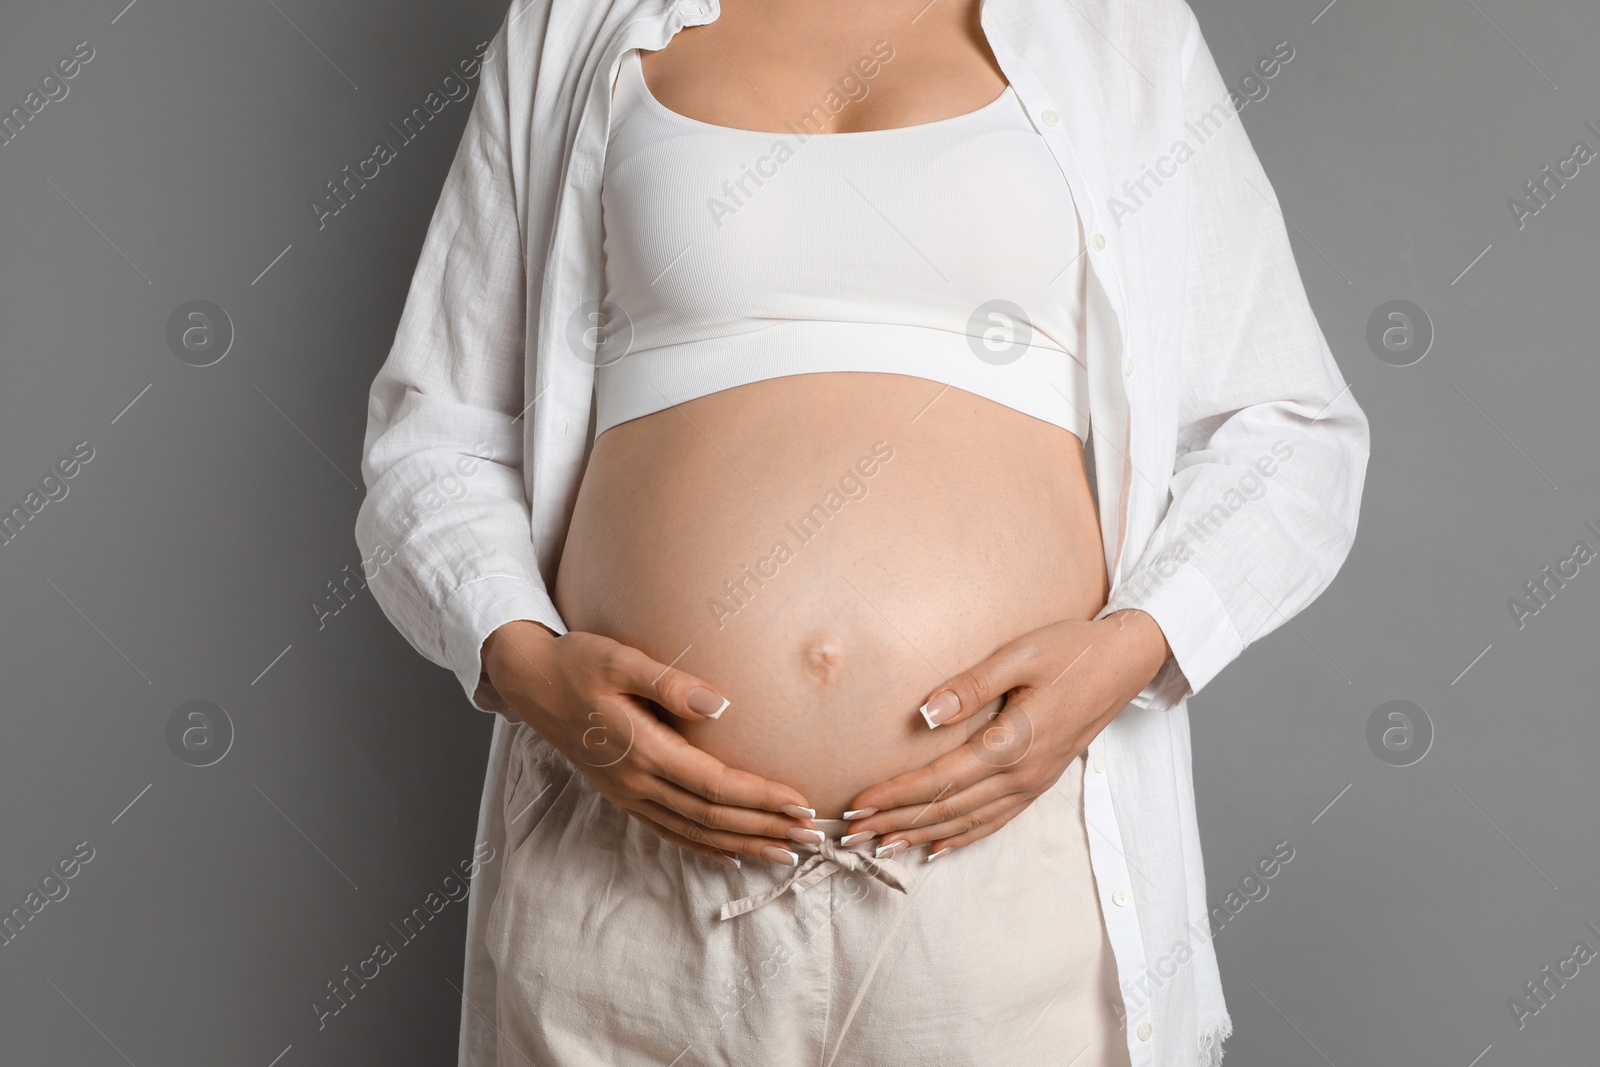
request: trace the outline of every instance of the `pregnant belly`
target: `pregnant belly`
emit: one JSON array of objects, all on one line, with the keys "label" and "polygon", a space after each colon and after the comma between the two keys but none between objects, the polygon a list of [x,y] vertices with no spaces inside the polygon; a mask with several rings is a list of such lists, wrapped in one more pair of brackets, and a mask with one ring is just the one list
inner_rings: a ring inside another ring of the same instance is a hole
[{"label": "pregnant belly", "polygon": [[987,712],[956,726],[929,730],[916,710],[936,687],[1015,637],[1061,618],[1092,618],[1105,603],[1107,588],[1102,545],[1079,440],[1067,431],[965,392],[907,376],[856,372],[799,374],[723,391],[612,428],[592,449],[559,568],[554,599],[570,629],[603,634],[707,680],[732,702],[717,722],[666,720],[692,743],[729,765],[796,787],[824,817],[838,817],[860,789],[931,761],[983,727]]}]

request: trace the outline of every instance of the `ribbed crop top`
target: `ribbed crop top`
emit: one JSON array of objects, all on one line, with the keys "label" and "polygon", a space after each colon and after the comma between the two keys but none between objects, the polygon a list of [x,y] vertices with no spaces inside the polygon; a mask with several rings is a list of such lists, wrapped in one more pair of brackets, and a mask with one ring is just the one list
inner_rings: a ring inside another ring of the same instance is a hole
[{"label": "ribbed crop top", "polygon": [[865,371],[910,375],[953,386],[1087,437],[1088,398],[1083,317],[1085,275],[1082,225],[1065,180],[1011,88],[977,111],[913,126],[847,133],[763,132],[704,123],[672,111],[651,96],[636,49],[625,54],[617,83],[602,184],[605,298],[585,328],[601,327],[596,378],[597,432],[711,393],[767,379],[810,372]]}]

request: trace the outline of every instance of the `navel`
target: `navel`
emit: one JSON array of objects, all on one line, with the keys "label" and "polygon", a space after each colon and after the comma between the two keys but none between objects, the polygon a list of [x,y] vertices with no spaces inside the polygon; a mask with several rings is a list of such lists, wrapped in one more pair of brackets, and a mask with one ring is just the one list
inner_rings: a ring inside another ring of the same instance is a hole
[{"label": "navel", "polygon": [[813,637],[803,642],[800,651],[802,670],[807,677],[820,685],[828,685],[838,679],[843,670],[845,658],[843,647],[837,640],[829,637]]}]

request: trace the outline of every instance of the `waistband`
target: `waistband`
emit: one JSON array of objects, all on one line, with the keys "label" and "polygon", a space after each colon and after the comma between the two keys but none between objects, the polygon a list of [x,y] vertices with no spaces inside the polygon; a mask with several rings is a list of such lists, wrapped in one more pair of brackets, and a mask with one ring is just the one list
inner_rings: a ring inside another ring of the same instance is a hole
[{"label": "waistband", "polygon": [[873,854],[875,846],[872,840],[848,846],[839,843],[848,824],[847,820],[821,818],[812,820],[826,838],[817,844],[797,843],[790,845],[803,857],[786,877],[770,888],[723,903],[719,918],[724,921],[757,909],[776,900],[787,892],[802,893],[843,870],[865,874],[900,892],[908,892],[915,886],[915,878],[909,869],[892,859],[877,859]]}]

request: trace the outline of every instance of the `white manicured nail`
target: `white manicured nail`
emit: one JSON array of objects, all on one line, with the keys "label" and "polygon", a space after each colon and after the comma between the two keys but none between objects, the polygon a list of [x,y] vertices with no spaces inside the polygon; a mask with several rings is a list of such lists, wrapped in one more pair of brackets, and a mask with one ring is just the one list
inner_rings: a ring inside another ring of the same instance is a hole
[{"label": "white manicured nail", "polygon": [[843,812],[843,818],[848,821],[860,818],[864,818],[876,813],[880,809],[872,808],[867,808]]},{"label": "white manicured nail", "polygon": [[784,805],[779,808],[781,812],[794,818],[805,819],[815,819],[816,813],[813,808],[796,805]]},{"label": "white manicured nail", "polygon": [[842,845],[847,847],[854,844],[865,841],[875,836],[875,833],[870,831],[863,831],[845,836],[839,840]]},{"label": "white manicured nail", "polygon": [[798,861],[798,855],[792,851],[769,845],[761,848],[761,855],[769,861],[788,866],[795,866]]},{"label": "white manicured nail", "polygon": [[720,698],[720,704],[713,710],[708,710],[719,698],[708,690],[702,687],[696,686],[690,690],[686,702],[690,709],[711,719],[717,719],[726,709],[732,701],[725,697]]},{"label": "white manicured nail", "polygon": [[875,851],[874,855],[876,859],[887,859],[897,854],[906,847],[906,841],[897,841],[886,845],[879,846]]},{"label": "white manicured nail", "polygon": [[947,847],[930,854],[927,858],[927,862],[931,862],[950,851],[950,847]]},{"label": "white manicured nail", "polygon": [[713,858],[717,859],[720,862],[735,869],[741,869],[741,864],[740,859],[734,855],[720,853],[716,853]]},{"label": "white manicured nail", "polygon": [[823,832],[819,830],[802,828],[793,828],[786,832],[788,838],[797,842],[811,844],[819,844],[826,839]]},{"label": "white manicured nail", "polygon": [[929,728],[935,728],[960,711],[960,699],[953,691],[944,690],[934,696],[919,709]]}]

